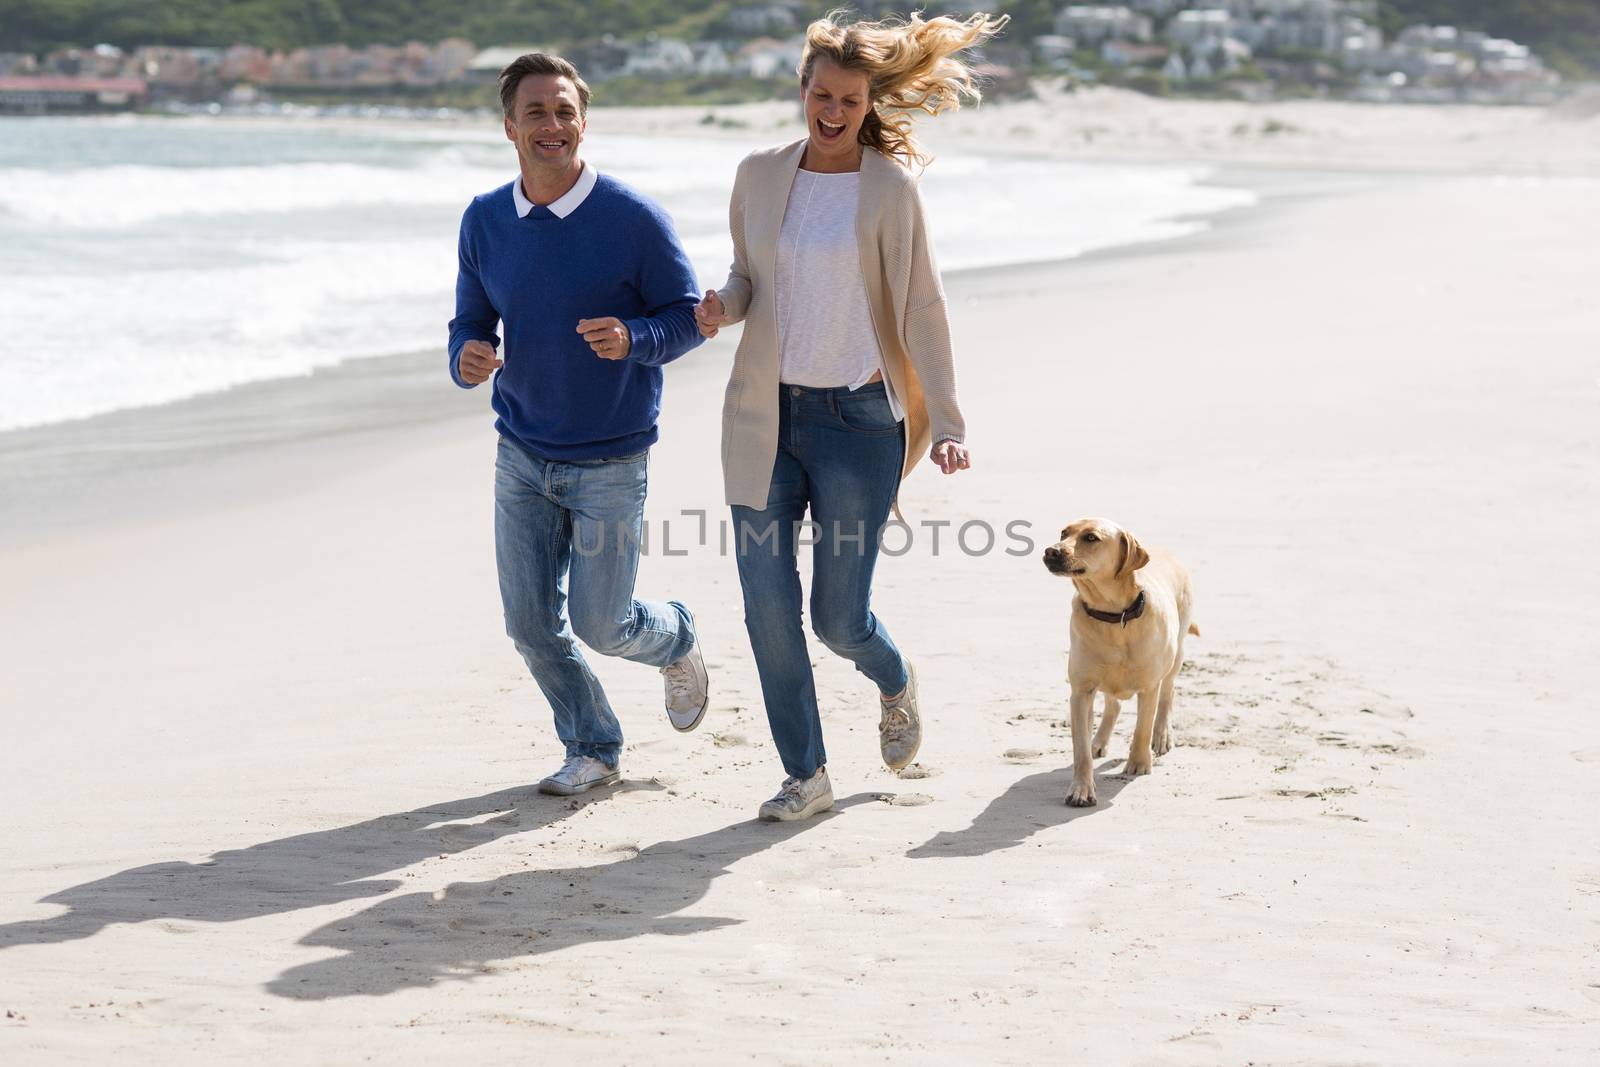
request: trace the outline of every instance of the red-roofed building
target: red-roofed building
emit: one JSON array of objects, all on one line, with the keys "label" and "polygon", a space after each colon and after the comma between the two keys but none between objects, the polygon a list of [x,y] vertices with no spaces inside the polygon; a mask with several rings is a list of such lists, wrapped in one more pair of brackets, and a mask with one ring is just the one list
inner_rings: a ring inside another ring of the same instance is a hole
[{"label": "red-roofed building", "polygon": [[134,109],[144,104],[148,90],[146,82],[140,79],[115,77],[109,78],[47,75],[43,76],[13,76],[0,77],[0,113],[17,114],[42,114],[50,112],[89,112]]}]

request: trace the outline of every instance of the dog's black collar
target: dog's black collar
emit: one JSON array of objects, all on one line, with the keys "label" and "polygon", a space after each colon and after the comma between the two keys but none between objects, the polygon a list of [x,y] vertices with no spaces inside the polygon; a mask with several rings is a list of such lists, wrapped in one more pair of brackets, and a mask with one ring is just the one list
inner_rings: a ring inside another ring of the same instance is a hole
[{"label": "dog's black collar", "polygon": [[1091,618],[1104,622],[1126,626],[1128,622],[1139,618],[1144,612],[1146,602],[1145,593],[1141,590],[1131,605],[1121,612],[1109,612],[1099,611],[1091,608],[1085,603],[1084,610]]}]

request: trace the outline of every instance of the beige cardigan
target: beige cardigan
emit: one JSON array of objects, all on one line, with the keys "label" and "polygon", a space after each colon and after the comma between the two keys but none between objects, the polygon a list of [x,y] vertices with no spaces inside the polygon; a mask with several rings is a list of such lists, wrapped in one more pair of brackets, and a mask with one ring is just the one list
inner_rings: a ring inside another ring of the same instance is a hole
[{"label": "beige cardigan", "polygon": [[[906,453],[901,478],[907,476],[934,439],[964,440],[965,425],[957,404],[952,353],[944,294],[929,242],[923,210],[914,177],[906,167],[870,148],[862,150],[856,232],[870,311],[888,379],[906,414]],[[774,289],[779,235],[789,194],[807,142],[802,142],[750,154],[739,166],[729,209],[734,259],[720,297],[731,323],[746,320],[726,394],[723,418],[722,456],[727,503],[765,509],[777,447],[779,419],[779,352]]]}]

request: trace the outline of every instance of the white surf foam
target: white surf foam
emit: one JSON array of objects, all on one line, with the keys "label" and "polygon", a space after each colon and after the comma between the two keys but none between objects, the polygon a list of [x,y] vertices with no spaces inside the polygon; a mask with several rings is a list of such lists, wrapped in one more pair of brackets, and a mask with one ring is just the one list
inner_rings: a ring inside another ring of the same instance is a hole
[{"label": "white surf foam", "polygon": [[[51,126],[31,126],[41,159],[0,152],[0,388],[0,431],[176,400],[256,381],[298,376],[347,360],[437,348],[442,366],[446,323],[452,315],[456,218],[470,197],[510,180],[515,171],[509,147],[487,136],[356,149],[335,130],[297,131],[296,151],[328,158],[252,165],[237,163],[237,128],[221,166],[193,165],[208,154],[205,142],[182,144],[187,166],[158,165],[139,143],[147,128],[126,123],[109,128],[128,144],[110,164],[75,167],[47,149]],[[1203,216],[1252,202],[1250,192],[1204,185],[1205,171],[1172,167],[1109,167],[943,153],[921,183],[945,271],[1074,256],[1090,250],[1178,236],[1207,226]],[[732,253],[727,231],[727,200],[737,162],[752,145],[726,141],[608,137],[588,155],[599,167],[660,200],[672,214],[703,287],[721,285]],[[214,130],[161,123],[148,128],[168,152],[177,137],[221,136]],[[79,145],[88,125],[66,127]]]}]

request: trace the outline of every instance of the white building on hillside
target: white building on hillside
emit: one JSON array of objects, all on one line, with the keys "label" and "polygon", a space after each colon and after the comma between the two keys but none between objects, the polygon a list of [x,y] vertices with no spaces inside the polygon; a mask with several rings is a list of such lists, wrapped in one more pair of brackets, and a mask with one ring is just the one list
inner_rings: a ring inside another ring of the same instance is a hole
[{"label": "white building on hillside", "polygon": [[666,76],[694,72],[696,65],[694,53],[688,42],[675,38],[655,37],[630,47],[623,69],[624,75]]},{"label": "white building on hillside", "polygon": [[1206,41],[1218,41],[1235,35],[1236,20],[1227,10],[1219,8],[1181,10],[1167,26],[1166,37],[1176,45],[1192,47]]},{"label": "white building on hillside", "polygon": [[750,42],[736,52],[733,58],[734,71],[743,76],[760,79],[769,79],[793,76],[797,71],[803,50],[803,38],[797,37],[786,41],[780,41],[770,38],[761,38]]},{"label": "white building on hillside", "polygon": [[731,73],[733,69],[732,61],[723,45],[717,42],[704,42],[691,45],[695,58],[695,73],[702,75],[722,75]]},{"label": "white building on hillside", "polygon": [[1112,38],[1135,41],[1150,41],[1153,36],[1153,24],[1150,18],[1136,13],[1124,6],[1070,5],[1059,12],[1054,24],[1057,35],[1073,37],[1081,47],[1096,46],[1103,41]]}]

